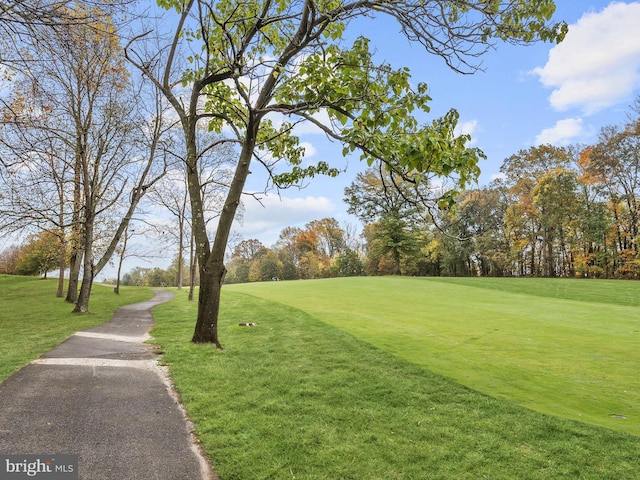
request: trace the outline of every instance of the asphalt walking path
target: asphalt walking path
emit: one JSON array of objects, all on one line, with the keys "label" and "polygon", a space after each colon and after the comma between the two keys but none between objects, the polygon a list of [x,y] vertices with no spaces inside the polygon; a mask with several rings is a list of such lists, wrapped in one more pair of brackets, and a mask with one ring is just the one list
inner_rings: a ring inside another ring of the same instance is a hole
[{"label": "asphalt walking path", "polygon": [[7,455],[53,454],[78,456],[78,478],[82,480],[199,480],[211,480],[216,478],[212,468],[201,454],[191,434],[191,427],[171,388],[166,371],[158,365],[154,346],[147,343],[153,322],[150,310],[154,306],[172,299],[173,293],[166,291],[157,291],[153,300],[119,308],[108,323],[77,333],[0,384],[0,454]]}]

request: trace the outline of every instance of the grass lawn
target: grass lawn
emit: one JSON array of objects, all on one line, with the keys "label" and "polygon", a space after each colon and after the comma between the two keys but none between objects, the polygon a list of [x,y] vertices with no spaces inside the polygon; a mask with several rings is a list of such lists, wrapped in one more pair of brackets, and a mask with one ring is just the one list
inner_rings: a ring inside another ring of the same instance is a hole
[{"label": "grass lawn", "polygon": [[112,288],[97,285],[93,287],[89,314],[71,314],[73,306],[56,297],[57,280],[41,280],[37,278],[0,275],[0,353],[0,382],[23,366],[57,345],[75,332],[110,320],[115,310],[120,306],[143,301],[153,297],[153,292],[145,288],[121,288],[121,295],[115,295]]},{"label": "grass lawn", "polygon": [[[600,334],[612,339],[625,336],[616,330],[632,326],[633,307],[584,302],[533,296],[428,279],[366,278],[305,282],[283,282],[234,286],[224,288],[220,332],[225,351],[219,352],[209,345],[191,345],[196,305],[180,292],[176,301],[153,308],[156,327],[152,333],[163,347],[165,359],[202,443],[222,480],[307,479],[565,479],[633,479],[640,470],[640,443],[635,435],[533,411],[505,399],[526,388],[525,371],[531,376],[555,377],[554,365],[566,361],[555,350],[581,351],[573,343],[590,344],[603,362],[617,350],[598,350]],[[487,383],[492,396],[480,393],[449,379],[454,375],[444,371],[451,362],[450,371],[480,381],[484,374],[492,378]],[[569,377],[590,376],[590,365],[575,357]],[[536,389],[557,383],[533,378],[530,396],[542,404],[545,394]],[[577,310],[596,313],[581,329],[568,317]],[[552,327],[563,332],[556,346],[530,347],[559,335],[541,331]],[[627,374],[617,367],[608,373],[610,383]],[[635,362],[630,348],[617,362]],[[565,341],[582,331],[590,340]],[[257,327],[237,327],[238,322],[257,322]],[[606,306],[611,315],[595,321]],[[628,409],[629,418],[618,423],[636,422]]]},{"label": "grass lawn", "polygon": [[269,282],[231,286],[229,290],[267,298],[302,310],[357,337],[431,371],[445,375],[469,387],[499,398],[508,399],[538,411],[608,427],[640,436],[640,307],[640,282],[551,279],[415,278],[370,278],[290,282]]}]

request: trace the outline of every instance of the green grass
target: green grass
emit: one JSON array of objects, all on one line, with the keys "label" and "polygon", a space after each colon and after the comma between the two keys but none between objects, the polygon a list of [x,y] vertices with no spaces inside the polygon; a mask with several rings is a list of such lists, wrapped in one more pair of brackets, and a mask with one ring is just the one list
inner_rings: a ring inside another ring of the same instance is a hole
[{"label": "green grass", "polygon": [[154,296],[152,291],[145,288],[121,288],[121,295],[115,295],[112,288],[97,285],[93,287],[89,314],[71,314],[73,306],[55,297],[57,280],[42,280],[32,277],[24,277],[0,275],[0,362],[0,381],[4,380],[23,366],[60,343],[74,332],[109,321],[117,307],[146,300]]},{"label": "green grass", "polygon": [[[634,306],[638,300],[640,286],[637,282],[527,279],[453,279],[396,277],[344,279],[298,282],[271,282],[232,286],[229,290],[247,293],[287,304],[426,369],[449,377],[469,387],[496,397],[510,400],[539,411],[640,435],[640,309]],[[615,418],[622,414],[626,419]]]},{"label": "green grass", "polygon": [[[608,429],[544,414],[472,390],[390,352],[393,334],[384,334],[386,347],[377,347],[344,331],[346,322],[359,323],[366,314],[354,306],[351,314],[340,309],[364,287],[369,293],[369,326],[361,331],[398,328],[387,307],[391,297],[412,293],[414,298],[424,289],[443,294],[438,285],[448,288],[464,288],[413,279],[358,279],[321,282],[285,282],[224,289],[220,331],[225,350],[219,353],[212,346],[190,344],[197,304],[186,302],[186,294],[153,310],[156,326],[152,333],[165,351],[165,359],[201,441],[222,480],[310,479],[559,479],[633,479],[640,470],[640,444],[637,437]],[[243,290],[304,304],[305,310],[239,292]],[[421,329],[407,326],[407,337],[426,336],[431,328]],[[427,311],[417,312],[415,299],[402,307],[428,319]],[[333,305],[325,305],[323,297],[341,292]],[[257,327],[237,327],[238,322],[257,322]],[[476,367],[466,361],[467,367],[491,370],[493,366]],[[439,327],[441,337],[452,325]],[[325,321],[332,316],[339,329]],[[435,347],[425,345],[424,352],[432,352]],[[450,339],[441,343],[456,344]]]}]

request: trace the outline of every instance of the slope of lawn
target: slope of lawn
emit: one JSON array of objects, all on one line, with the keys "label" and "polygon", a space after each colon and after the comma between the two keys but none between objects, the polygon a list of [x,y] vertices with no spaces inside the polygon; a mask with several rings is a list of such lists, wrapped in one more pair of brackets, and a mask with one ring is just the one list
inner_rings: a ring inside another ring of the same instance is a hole
[{"label": "slope of lawn", "polygon": [[73,305],[67,303],[63,300],[55,297],[57,280],[42,280],[32,277],[27,277],[0,275],[0,353],[0,382],[23,366],[57,345],[75,332],[110,320],[116,309],[121,306],[146,300],[153,297],[153,292],[145,288],[121,288],[121,295],[115,295],[112,288],[97,285],[93,287],[89,314],[72,314]]},{"label": "slope of lawn", "polygon": [[229,291],[245,293],[289,305],[428,370],[447,376],[471,388],[495,397],[510,400],[539,411],[640,435],[640,308],[636,307],[640,293],[640,282],[526,279],[451,279],[386,277],[287,282],[270,282],[228,286]]},{"label": "slope of lawn", "polygon": [[[538,413],[508,401],[495,399],[472,390],[358,338],[324,321],[327,317],[340,316],[332,321],[343,324],[349,319],[334,305],[321,308],[320,293],[337,296],[335,300],[340,305],[342,296],[356,296],[357,291],[367,285],[369,301],[376,303],[367,322],[391,322],[383,308],[390,296],[401,295],[396,289],[417,291],[430,285],[420,280],[396,283],[395,279],[380,279],[381,283],[356,280],[322,282],[297,282],[225,288],[219,328],[225,350],[219,353],[213,346],[190,344],[197,304],[186,300],[186,293],[179,293],[176,300],[153,309],[156,326],[152,333],[164,351],[164,358],[202,444],[212,460],[221,480],[316,479],[339,480],[448,479],[632,479],[640,469],[640,443],[638,437],[609,429]],[[300,295],[307,311],[238,292],[245,289],[266,296],[278,291],[284,301]],[[366,314],[354,307],[355,323]],[[432,328],[413,326],[420,336]],[[256,327],[239,327],[239,322],[257,322]],[[323,317],[323,322],[307,312],[313,308]],[[404,306],[405,312],[415,306],[415,301]]]}]

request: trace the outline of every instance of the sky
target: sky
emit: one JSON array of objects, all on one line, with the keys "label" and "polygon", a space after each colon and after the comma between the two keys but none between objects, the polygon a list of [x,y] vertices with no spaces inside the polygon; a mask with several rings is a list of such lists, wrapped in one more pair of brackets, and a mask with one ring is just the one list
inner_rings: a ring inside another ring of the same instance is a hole
[{"label": "sky", "polygon": [[[412,73],[412,83],[427,82],[431,99],[431,116],[424,119],[429,122],[455,107],[460,114],[460,131],[472,135],[472,146],[480,148],[489,158],[480,164],[482,172],[478,186],[488,185],[498,174],[503,160],[520,150],[547,143],[557,146],[592,143],[597,141],[599,131],[603,126],[624,123],[631,104],[640,93],[640,1],[578,0],[556,0],[555,20],[565,20],[569,25],[569,33],[561,44],[538,43],[526,46],[499,45],[482,58],[482,71],[464,76],[449,69],[442,60],[426,53],[419,45],[412,45],[400,34],[397,26],[390,21],[377,19],[352,26],[349,34],[369,37],[378,61],[386,61],[395,67],[408,66]],[[293,189],[262,195],[261,204],[250,198],[245,199],[245,212],[242,222],[236,222],[234,230],[245,239],[256,238],[269,247],[276,241],[282,229],[288,226],[304,227],[308,221],[332,216],[342,224],[359,225],[358,219],[347,214],[343,198],[343,191],[366,166],[360,162],[357,154],[343,159],[340,146],[327,140],[325,136],[310,130],[300,135],[310,162],[325,160],[345,170],[337,179],[312,179],[304,189]],[[263,191],[266,178],[256,166],[247,184],[247,190]]]}]

